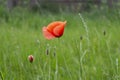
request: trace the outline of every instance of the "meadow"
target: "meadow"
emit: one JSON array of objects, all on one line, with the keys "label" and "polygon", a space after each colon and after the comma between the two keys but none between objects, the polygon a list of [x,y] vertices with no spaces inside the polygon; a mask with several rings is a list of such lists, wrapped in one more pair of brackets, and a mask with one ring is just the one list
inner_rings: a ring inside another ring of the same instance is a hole
[{"label": "meadow", "polygon": [[[113,13],[96,13],[77,13],[79,14],[65,13],[57,14],[47,13],[43,14],[18,11],[14,13],[14,11],[9,14],[2,14],[6,16],[0,18],[0,80],[120,80],[120,13],[117,14]],[[46,40],[43,36],[42,32],[42,28],[43,26],[47,26],[50,22],[57,21],[55,20],[65,21],[66,19],[67,23],[64,33],[62,37],[50,40]],[[31,64],[28,59],[28,58],[29,54],[34,56],[34,60]]]}]

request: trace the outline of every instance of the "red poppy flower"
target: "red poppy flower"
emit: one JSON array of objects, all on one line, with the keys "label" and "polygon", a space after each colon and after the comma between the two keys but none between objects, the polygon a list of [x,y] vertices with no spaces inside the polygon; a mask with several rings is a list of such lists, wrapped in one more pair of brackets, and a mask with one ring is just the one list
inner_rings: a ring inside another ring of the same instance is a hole
[{"label": "red poppy flower", "polygon": [[64,28],[66,24],[66,21],[62,22],[63,21],[57,21],[50,23],[47,27],[43,27],[43,29],[42,29],[44,37],[49,40],[54,38],[58,38],[62,36],[64,32]]}]

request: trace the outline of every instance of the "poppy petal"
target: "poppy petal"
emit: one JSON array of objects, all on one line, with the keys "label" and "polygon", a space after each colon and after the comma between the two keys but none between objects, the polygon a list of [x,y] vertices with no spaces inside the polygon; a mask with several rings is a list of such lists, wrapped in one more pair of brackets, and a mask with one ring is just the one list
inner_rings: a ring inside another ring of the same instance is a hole
[{"label": "poppy petal", "polygon": [[55,38],[55,36],[51,33],[48,31],[46,27],[43,27],[42,29],[44,37],[49,40]]},{"label": "poppy petal", "polygon": [[56,21],[51,23],[47,26],[47,30],[50,32],[53,32],[53,29],[57,26],[61,24],[62,24],[64,23],[60,21]]},{"label": "poppy petal", "polygon": [[66,26],[66,22],[67,21],[63,22],[64,23],[60,25],[55,27],[53,31],[53,34],[57,37],[61,37],[63,35],[65,24]]},{"label": "poppy petal", "polygon": [[58,37],[62,36],[64,31],[64,27],[62,26],[58,26],[54,28],[53,32],[56,37]]}]

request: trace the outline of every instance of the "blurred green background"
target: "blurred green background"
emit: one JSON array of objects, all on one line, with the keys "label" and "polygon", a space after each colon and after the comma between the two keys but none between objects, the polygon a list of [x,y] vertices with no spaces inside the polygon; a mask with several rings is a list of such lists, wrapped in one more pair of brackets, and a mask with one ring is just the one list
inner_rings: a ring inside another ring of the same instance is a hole
[{"label": "blurred green background", "polygon": [[2,7],[8,10],[9,11],[10,11],[17,7],[21,8],[25,8],[32,11],[40,12],[42,13],[43,11],[47,12],[46,11],[55,13],[64,12],[62,11],[69,12],[74,12],[72,13],[78,12],[89,11],[97,9],[100,10],[105,11],[109,9],[109,10],[114,9],[119,9],[120,7],[120,1],[118,0],[0,0],[0,7]]}]

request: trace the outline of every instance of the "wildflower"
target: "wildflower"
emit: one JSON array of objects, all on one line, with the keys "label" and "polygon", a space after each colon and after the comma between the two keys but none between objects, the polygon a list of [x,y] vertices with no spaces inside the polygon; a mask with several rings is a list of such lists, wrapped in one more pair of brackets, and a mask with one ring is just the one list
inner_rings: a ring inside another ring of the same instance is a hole
[{"label": "wildflower", "polygon": [[29,55],[28,58],[28,60],[32,63],[34,59],[32,55]]},{"label": "wildflower", "polygon": [[64,28],[66,25],[66,21],[62,22],[63,21],[57,21],[53,22],[49,24],[48,25],[47,27],[43,27],[42,29],[44,37],[49,40],[54,38],[58,38],[62,36],[64,32]]}]

